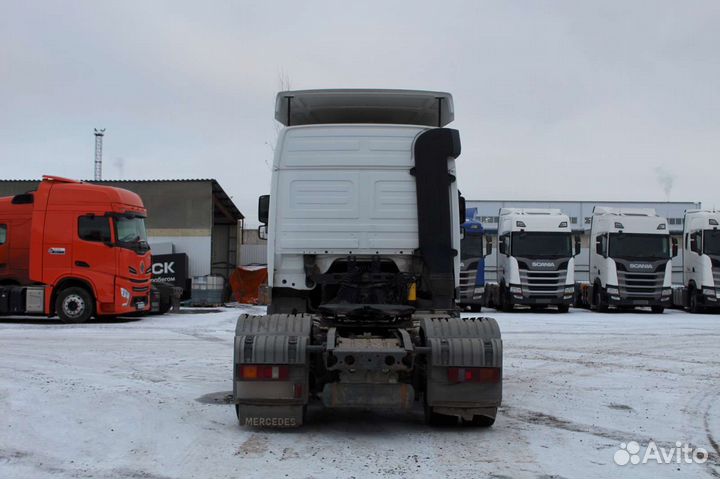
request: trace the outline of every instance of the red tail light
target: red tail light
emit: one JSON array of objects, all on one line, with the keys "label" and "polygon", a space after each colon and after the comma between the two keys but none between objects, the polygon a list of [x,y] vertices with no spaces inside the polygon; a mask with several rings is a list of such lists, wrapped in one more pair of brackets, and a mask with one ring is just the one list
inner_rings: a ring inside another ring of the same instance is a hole
[{"label": "red tail light", "polygon": [[448,369],[448,380],[453,383],[469,382],[484,383],[499,383],[501,380],[501,368],[490,368],[486,367],[482,368],[460,368],[452,367]]},{"label": "red tail light", "polygon": [[238,365],[238,372],[237,376],[239,380],[275,380],[284,381],[288,379],[289,374],[289,370],[288,366],[276,365],[246,365]]}]

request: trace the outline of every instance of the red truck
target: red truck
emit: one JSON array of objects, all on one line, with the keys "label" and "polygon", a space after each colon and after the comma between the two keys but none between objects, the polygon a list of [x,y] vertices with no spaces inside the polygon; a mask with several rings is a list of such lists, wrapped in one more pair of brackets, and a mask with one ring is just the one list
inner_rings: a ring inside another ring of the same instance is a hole
[{"label": "red truck", "polygon": [[90,317],[105,317],[133,313],[143,313],[150,310],[152,263],[144,222],[146,211],[140,197],[135,193],[119,188],[90,184],[53,176],[44,176],[37,190],[0,199],[0,315],[58,315],[62,321],[72,323],[86,322]]}]

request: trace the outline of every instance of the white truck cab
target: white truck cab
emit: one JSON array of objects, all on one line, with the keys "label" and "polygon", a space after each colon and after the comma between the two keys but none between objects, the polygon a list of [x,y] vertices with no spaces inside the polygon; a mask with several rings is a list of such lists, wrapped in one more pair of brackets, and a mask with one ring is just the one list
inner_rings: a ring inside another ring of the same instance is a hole
[{"label": "white truck cab", "polygon": [[500,296],[496,301],[500,309],[509,310],[515,305],[528,305],[534,308],[544,307],[550,305],[556,306],[560,312],[567,312],[572,301],[574,290],[574,256],[579,253],[580,245],[578,238],[573,241],[569,217],[556,209],[503,208],[499,212],[497,265],[498,277],[497,292]]},{"label": "white truck cab", "polygon": [[720,229],[720,212],[713,210],[689,210],[685,213],[683,237],[683,284],[687,294],[686,304],[691,313],[699,313],[708,308],[717,308],[720,304]]},{"label": "white truck cab", "polygon": [[[425,132],[445,125],[454,119],[452,98],[448,93],[402,90],[308,90],[277,94],[276,119],[287,127],[281,130],[275,151],[268,218],[261,218],[261,222],[268,223],[268,284],[272,297],[270,312],[315,312],[320,304],[330,300],[320,290],[326,289],[310,278],[349,268],[347,261],[380,261],[380,269],[410,274],[418,268],[418,251],[421,241],[418,208],[427,213],[427,205],[419,205],[417,199],[414,150],[416,140]],[[460,251],[460,209],[457,182],[451,181],[448,186],[451,228],[451,248]],[[459,286],[460,257],[456,254],[452,261],[453,285]],[[447,174],[452,178],[455,174],[455,158],[448,158]]]},{"label": "white truck cab", "polygon": [[630,308],[638,306],[648,306],[656,313],[661,313],[670,302],[672,281],[672,256],[676,255],[677,245],[672,246],[666,219],[657,215],[654,209],[634,208],[626,208],[622,209],[596,206],[593,211],[590,243],[591,247],[589,265],[590,286],[591,290],[590,308],[604,312],[610,305],[625,308]]}]

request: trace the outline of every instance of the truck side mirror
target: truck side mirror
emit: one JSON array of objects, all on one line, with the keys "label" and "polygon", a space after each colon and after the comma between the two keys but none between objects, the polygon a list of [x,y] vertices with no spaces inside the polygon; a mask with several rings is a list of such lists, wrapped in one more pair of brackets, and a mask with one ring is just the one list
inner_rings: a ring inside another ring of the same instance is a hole
[{"label": "truck side mirror", "polygon": [[575,255],[579,255],[581,251],[581,242],[579,236],[575,236],[574,239],[574,251]]},{"label": "truck side mirror", "polygon": [[672,256],[673,258],[677,256],[678,254],[678,242],[677,238],[673,238],[671,239],[672,245]]},{"label": "truck side mirror", "polygon": [[257,231],[258,235],[258,238],[262,240],[267,240],[267,226],[268,225],[264,224],[259,226]]},{"label": "truck side mirror", "polygon": [[259,222],[266,225],[269,220],[269,215],[270,195],[263,195],[259,197],[258,204],[258,216]]},{"label": "truck side mirror", "polygon": [[492,237],[489,237],[489,236],[485,238],[486,240],[485,256],[492,254],[493,246]]},{"label": "truck side mirror", "polygon": [[596,238],[596,254],[604,256],[603,246],[602,241],[602,236],[601,238],[600,236]]},{"label": "truck side mirror", "polygon": [[701,255],[702,253],[702,242],[700,233],[693,233],[690,237],[690,247],[691,251]]},{"label": "truck side mirror", "polygon": [[464,224],[466,220],[466,201],[464,197],[458,191],[459,203],[459,224]]}]

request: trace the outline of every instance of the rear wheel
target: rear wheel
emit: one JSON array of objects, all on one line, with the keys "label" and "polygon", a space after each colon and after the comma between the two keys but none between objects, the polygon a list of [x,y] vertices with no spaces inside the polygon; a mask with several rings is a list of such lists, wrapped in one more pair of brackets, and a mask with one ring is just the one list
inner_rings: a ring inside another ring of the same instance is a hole
[{"label": "rear wheel", "polygon": [[425,412],[424,410],[425,423],[431,426],[443,427],[447,427],[457,425],[458,420],[457,416],[441,414],[434,412],[434,408],[426,404],[425,405]]},{"label": "rear wheel", "polygon": [[55,304],[55,308],[60,320],[66,323],[84,323],[91,317],[94,311],[94,302],[92,297],[85,288],[77,287],[71,287],[63,290],[58,293]]},{"label": "rear wheel", "polygon": [[689,312],[694,314],[698,314],[703,312],[703,307],[700,302],[699,291],[692,287],[689,291]]},{"label": "rear wheel", "polygon": [[[491,417],[482,415],[475,415],[471,420],[467,420],[463,419],[462,421],[464,425],[475,427],[484,427],[482,428],[490,427],[495,423],[495,417]],[[495,413],[497,413],[497,408],[495,408]]]}]

